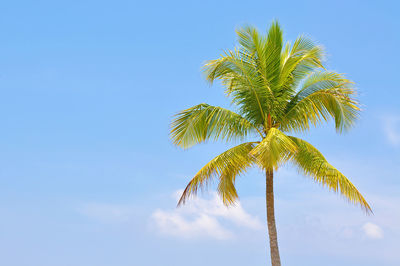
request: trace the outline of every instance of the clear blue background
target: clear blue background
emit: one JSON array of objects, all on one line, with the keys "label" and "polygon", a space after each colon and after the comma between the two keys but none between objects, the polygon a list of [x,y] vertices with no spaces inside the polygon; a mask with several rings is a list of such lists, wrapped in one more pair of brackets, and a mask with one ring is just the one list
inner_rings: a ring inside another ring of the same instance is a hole
[{"label": "clear blue background", "polygon": [[[398,11],[400,7],[396,1],[116,1],[6,1],[0,7],[0,264],[11,266],[78,266],[135,265],[139,266],[228,265],[265,265],[266,256],[265,232],[252,237],[239,238],[234,241],[217,241],[213,239],[182,239],[160,235],[152,225],[151,214],[158,208],[173,211],[176,203],[169,195],[184,186],[192,175],[207,161],[228,145],[208,143],[184,152],[173,146],[168,138],[169,122],[173,114],[180,110],[202,102],[224,106],[230,106],[219,84],[210,87],[202,77],[201,66],[207,60],[217,58],[223,50],[233,48],[236,42],[235,28],[249,23],[264,31],[275,17],[280,20],[286,40],[294,40],[299,33],[306,33],[325,46],[328,54],[327,68],[343,73],[356,82],[364,108],[361,119],[355,129],[344,135],[336,135],[332,123],[311,132],[307,138],[356,184],[374,208],[375,216],[365,216],[360,210],[290,170],[288,175],[282,174],[276,185],[278,227],[283,265],[400,265],[398,250],[400,235],[400,178],[400,120],[399,55],[400,40]],[[346,224],[351,216],[356,227],[372,221],[383,229],[385,237],[378,239],[340,239],[319,234],[319,240],[311,241],[308,225],[297,227],[298,236],[294,238],[288,229],[309,216],[323,219],[332,210],[336,224]],[[239,180],[238,188],[246,210],[264,220],[263,202],[264,186],[263,176],[255,171]],[[130,214],[123,221],[108,219],[108,214],[121,208]],[[261,203],[245,205],[246,199]]]}]

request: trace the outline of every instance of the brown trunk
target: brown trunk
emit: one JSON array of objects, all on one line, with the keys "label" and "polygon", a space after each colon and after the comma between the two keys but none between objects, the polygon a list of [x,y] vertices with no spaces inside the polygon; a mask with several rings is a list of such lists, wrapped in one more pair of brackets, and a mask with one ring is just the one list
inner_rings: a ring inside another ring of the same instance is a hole
[{"label": "brown trunk", "polygon": [[273,180],[273,170],[271,169],[266,171],[266,198],[267,218],[269,238],[270,247],[271,261],[272,266],[281,266],[279,251],[278,246],[277,234],[275,221],[274,208],[274,203]]}]

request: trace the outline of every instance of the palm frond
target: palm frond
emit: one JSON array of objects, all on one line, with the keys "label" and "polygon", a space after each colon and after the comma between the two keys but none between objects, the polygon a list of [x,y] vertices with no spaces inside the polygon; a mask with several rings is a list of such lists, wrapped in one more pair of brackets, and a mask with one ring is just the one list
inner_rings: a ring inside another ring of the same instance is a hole
[{"label": "palm frond", "polygon": [[290,138],[278,129],[274,128],[270,128],[268,132],[266,137],[250,152],[256,158],[258,163],[261,167],[265,169],[269,169],[278,168],[281,164],[289,159],[292,154],[296,152],[297,147]]},{"label": "palm frond", "polygon": [[264,54],[265,62],[265,75],[268,82],[270,88],[275,92],[277,91],[279,83],[280,69],[281,59],[281,55],[283,44],[283,33],[281,28],[278,22],[274,21],[270,27],[268,32],[266,44],[264,50],[265,56]]},{"label": "palm frond", "polygon": [[298,166],[299,170],[304,174],[313,178],[318,183],[329,188],[329,189],[339,193],[349,200],[351,203],[358,204],[367,212],[371,212],[371,209],[369,205],[362,195],[352,183],[340,172],[330,164],[327,161],[319,151],[309,143],[299,138],[288,136],[297,146],[297,152],[292,157],[294,164]]},{"label": "palm frond", "polygon": [[239,50],[227,52],[224,56],[219,59],[208,61],[204,68],[204,71],[209,81],[212,82],[216,79],[220,79],[226,88],[226,94],[232,98],[232,103],[236,105],[240,111],[241,114],[254,124],[259,125],[263,125],[265,120],[265,115],[271,107],[271,103],[273,102],[273,93],[267,85],[257,66],[257,62],[253,55],[245,53]]},{"label": "palm frond", "polygon": [[170,134],[174,144],[183,148],[187,148],[205,141],[211,138],[215,140],[220,139],[228,141],[234,139],[234,138],[243,139],[251,133],[256,132],[261,134],[255,126],[247,120],[235,112],[219,107],[206,104],[200,104],[183,111],[177,114],[171,124],[171,132]]},{"label": "palm frond", "polygon": [[235,178],[253,164],[254,160],[250,153],[256,144],[256,142],[247,142],[232,148],[217,156],[208,163],[194,176],[185,189],[178,203],[178,206],[185,203],[186,200],[191,196],[197,194],[199,188],[206,186],[210,182],[213,177],[219,177],[218,192],[226,205],[232,204],[237,198],[236,188],[234,188]]},{"label": "palm frond", "polygon": [[301,80],[314,71],[319,68],[323,68],[322,62],[324,54],[322,46],[317,45],[312,41],[308,38],[304,36],[299,36],[294,43],[292,47],[288,45],[282,54],[281,65],[281,73],[279,82],[280,88],[285,90],[292,89],[301,82]]},{"label": "palm frond", "polygon": [[246,26],[236,30],[236,32],[240,46],[240,50],[242,50],[244,54],[246,54],[250,55],[255,59],[262,61],[263,52],[263,48],[265,45],[265,37],[259,34],[259,33],[256,28],[255,28],[251,26]]},{"label": "palm frond", "polygon": [[238,198],[237,189],[236,191],[235,184],[236,175],[234,172],[233,174],[229,173],[223,173],[220,177],[218,186],[217,191],[221,198],[223,203],[227,206],[235,204],[235,203]]},{"label": "palm frond", "polygon": [[338,132],[349,129],[354,123],[358,117],[358,113],[360,109],[358,103],[353,97],[356,93],[353,83],[340,74],[333,72],[324,71],[322,72],[316,72],[308,76],[302,84],[298,92],[287,105],[283,116],[280,120],[280,129],[284,131],[301,131],[308,130],[310,126],[319,124],[323,121],[328,121],[331,116],[334,119],[335,127]]}]

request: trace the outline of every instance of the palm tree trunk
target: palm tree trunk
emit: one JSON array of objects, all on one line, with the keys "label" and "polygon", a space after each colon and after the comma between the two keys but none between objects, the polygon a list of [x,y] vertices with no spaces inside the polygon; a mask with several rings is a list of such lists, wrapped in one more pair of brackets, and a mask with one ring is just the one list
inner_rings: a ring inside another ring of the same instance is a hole
[{"label": "palm tree trunk", "polygon": [[273,180],[273,171],[274,170],[270,169],[266,171],[266,198],[267,218],[269,238],[270,247],[271,261],[272,266],[281,266],[279,251],[278,246],[277,234],[275,220],[274,207],[274,203]]}]

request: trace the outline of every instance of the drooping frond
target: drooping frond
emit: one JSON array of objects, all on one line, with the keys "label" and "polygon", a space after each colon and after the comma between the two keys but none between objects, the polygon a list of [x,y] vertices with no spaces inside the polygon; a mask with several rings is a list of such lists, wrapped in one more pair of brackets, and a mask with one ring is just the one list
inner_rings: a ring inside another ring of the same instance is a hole
[{"label": "drooping frond", "polygon": [[253,164],[254,160],[250,153],[256,144],[256,142],[247,142],[234,147],[217,156],[208,163],[194,176],[185,189],[179,201],[178,205],[184,204],[187,199],[192,195],[196,195],[199,188],[205,187],[213,177],[219,177],[218,192],[226,205],[232,204],[237,198],[236,188],[234,188],[235,178]]},{"label": "drooping frond", "polygon": [[235,203],[238,198],[237,190],[236,190],[235,186],[235,182],[236,174],[232,174],[228,173],[228,174],[223,173],[220,177],[217,189],[217,191],[221,198],[223,203],[227,206],[232,205]]},{"label": "drooping frond", "polygon": [[351,202],[359,205],[367,212],[371,212],[371,209],[368,203],[354,185],[341,173],[337,169],[330,165],[321,153],[309,143],[301,139],[292,136],[288,137],[297,145],[297,151],[292,158],[294,164],[298,166],[299,170],[304,174],[313,178],[318,183],[329,188],[329,189],[339,193],[345,197]]},{"label": "drooping frond", "polygon": [[262,168],[267,169],[277,168],[281,164],[289,159],[291,155],[296,152],[297,147],[289,137],[279,130],[275,128],[271,128],[268,132],[266,137],[250,152],[256,158],[257,162]]},{"label": "drooping frond", "polygon": [[280,120],[280,129],[284,131],[301,131],[308,130],[310,126],[319,124],[323,121],[328,121],[331,116],[334,120],[336,129],[338,132],[349,129],[357,119],[359,110],[358,102],[353,98],[356,92],[353,87],[353,83],[340,74],[333,72],[323,71],[325,72],[316,72],[310,75],[302,84],[298,92],[287,105],[283,116]]},{"label": "drooping frond", "polygon": [[230,140],[234,138],[243,139],[252,132],[258,132],[257,128],[253,126],[250,122],[238,114],[229,110],[219,107],[213,106],[206,104],[200,104],[191,108],[184,110],[176,115],[171,124],[171,137],[174,144],[184,148],[188,148],[194,145],[205,141],[211,138],[217,139]]}]

